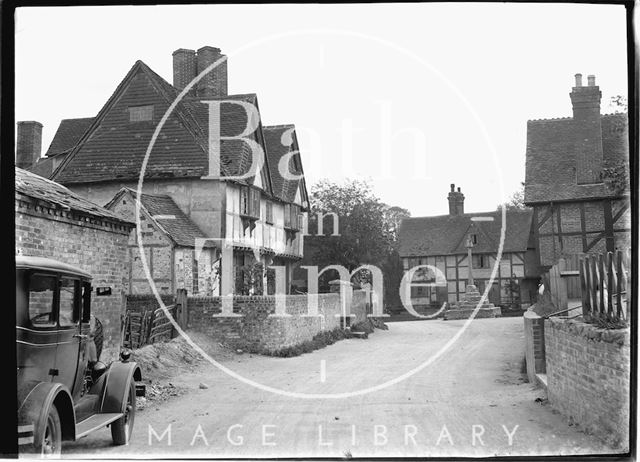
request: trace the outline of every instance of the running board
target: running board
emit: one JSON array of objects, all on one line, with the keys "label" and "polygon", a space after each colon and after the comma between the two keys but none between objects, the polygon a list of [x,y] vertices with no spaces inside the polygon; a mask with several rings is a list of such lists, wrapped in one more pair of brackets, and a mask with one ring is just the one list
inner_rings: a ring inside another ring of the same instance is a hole
[{"label": "running board", "polygon": [[76,425],[76,439],[83,437],[90,433],[115,421],[122,417],[125,414],[121,413],[99,413],[101,414],[96,414],[84,420]]}]

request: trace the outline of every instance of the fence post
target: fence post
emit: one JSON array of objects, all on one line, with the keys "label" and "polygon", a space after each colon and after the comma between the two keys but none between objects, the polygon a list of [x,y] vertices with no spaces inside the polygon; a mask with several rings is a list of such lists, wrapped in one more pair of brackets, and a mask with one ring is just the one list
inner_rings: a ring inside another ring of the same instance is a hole
[{"label": "fence post", "polygon": [[179,326],[184,329],[187,327],[188,321],[187,293],[186,289],[178,289],[176,295],[176,308],[175,312],[176,316],[176,320]]},{"label": "fence post", "polygon": [[581,283],[582,307],[583,317],[587,320],[591,313],[590,292],[590,283],[589,285],[590,277],[589,272],[588,257],[584,257],[580,264],[580,279]]}]

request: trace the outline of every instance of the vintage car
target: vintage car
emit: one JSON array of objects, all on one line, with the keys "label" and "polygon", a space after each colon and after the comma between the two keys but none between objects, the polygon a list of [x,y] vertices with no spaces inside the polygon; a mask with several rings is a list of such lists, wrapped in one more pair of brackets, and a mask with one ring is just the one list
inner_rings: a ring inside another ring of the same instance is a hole
[{"label": "vintage car", "polygon": [[110,426],[113,442],[117,445],[127,444],[133,428],[137,396],[144,396],[140,366],[129,360],[130,351],[122,350],[119,360],[107,366],[99,361],[93,339],[91,308],[91,275],[71,265],[47,258],[24,256],[16,256],[16,319],[18,410],[18,441],[20,453],[34,453],[46,456],[60,454],[62,440],[75,440],[106,426]]}]

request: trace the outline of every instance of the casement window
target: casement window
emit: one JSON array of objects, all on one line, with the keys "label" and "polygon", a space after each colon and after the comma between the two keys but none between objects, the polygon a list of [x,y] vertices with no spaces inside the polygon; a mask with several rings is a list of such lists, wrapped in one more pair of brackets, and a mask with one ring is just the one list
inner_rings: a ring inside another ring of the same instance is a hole
[{"label": "casement window", "polygon": [[240,189],[240,213],[242,216],[254,219],[260,219],[260,190],[246,186],[245,186]]},{"label": "casement window", "polygon": [[269,201],[266,201],[266,213],[265,222],[268,224],[272,224],[274,223],[273,218],[273,203]]},{"label": "casement window", "polygon": [[301,229],[301,225],[300,206],[293,204],[285,204],[285,228],[295,231],[299,231]]},{"label": "casement window", "polygon": [[147,105],[143,106],[137,106],[129,107],[129,122],[136,122],[153,121],[153,105]]},{"label": "casement window", "polygon": [[473,268],[489,268],[490,266],[490,260],[488,255],[472,255],[473,263]]}]

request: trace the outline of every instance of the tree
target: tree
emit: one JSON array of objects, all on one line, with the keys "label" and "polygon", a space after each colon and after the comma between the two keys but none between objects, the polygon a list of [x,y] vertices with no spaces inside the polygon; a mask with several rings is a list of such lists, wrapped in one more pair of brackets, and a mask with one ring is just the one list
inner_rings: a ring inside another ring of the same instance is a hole
[{"label": "tree", "polygon": [[628,103],[627,98],[621,95],[617,95],[610,98],[609,106],[616,114],[621,113],[628,113]]},{"label": "tree", "polygon": [[519,189],[512,194],[508,201],[504,203],[497,206],[497,210],[500,211],[504,206],[508,210],[516,210],[520,209],[521,210],[526,208],[524,201],[524,191],[525,183],[521,181]]},{"label": "tree", "polygon": [[[369,182],[348,179],[344,184],[338,184],[325,179],[313,186],[311,194],[310,232],[317,228],[316,218],[318,212],[326,214],[332,212],[339,216],[339,236],[330,236],[332,229],[323,229],[326,235],[313,240],[315,248],[313,264],[318,265],[320,269],[329,265],[341,265],[351,271],[364,264],[375,265],[382,270],[385,281],[385,298],[395,300],[394,296],[402,276],[402,268],[397,251],[398,231],[401,219],[410,216],[410,212],[403,208],[384,204],[374,193]],[[354,278],[354,282],[371,282],[369,273],[361,270]],[[321,279],[321,285],[337,276],[332,272]]]}]

